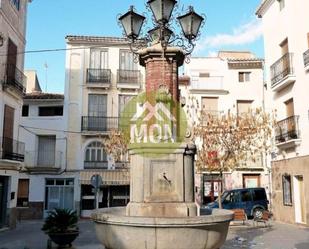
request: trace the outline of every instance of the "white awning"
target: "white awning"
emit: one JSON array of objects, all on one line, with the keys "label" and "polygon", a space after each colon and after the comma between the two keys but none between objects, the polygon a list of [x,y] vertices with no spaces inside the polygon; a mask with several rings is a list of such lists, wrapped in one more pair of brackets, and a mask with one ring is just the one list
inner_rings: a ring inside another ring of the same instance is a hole
[{"label": "white awning", "polygon": [[117,185],[129,185],[130,183],[130,174],[129,169],[124,169],[126,170],[85,170],[80,172],[80,183],[89,185],[90,183],[91,185],[90,180],[92,176],[97,174],[101,176],[102,177],[103,185],[110,185],[108,186]]}]

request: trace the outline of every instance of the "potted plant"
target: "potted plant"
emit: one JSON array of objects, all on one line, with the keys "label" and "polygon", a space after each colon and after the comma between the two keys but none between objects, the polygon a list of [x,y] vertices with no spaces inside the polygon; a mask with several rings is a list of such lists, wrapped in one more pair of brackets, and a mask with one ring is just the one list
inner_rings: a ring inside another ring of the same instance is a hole
[{"label": "potted plant", "polygon": [[50,239],[55,243],[61,248],[67,245],[71,246],[71,243],[76,239],[79,234],[77,223],[78,221],[78,217],[75,211],[68,209],[61,209],[57,208],[48,212],[48,216],[46,219],[42,229],[45,233],[49,235]]}]

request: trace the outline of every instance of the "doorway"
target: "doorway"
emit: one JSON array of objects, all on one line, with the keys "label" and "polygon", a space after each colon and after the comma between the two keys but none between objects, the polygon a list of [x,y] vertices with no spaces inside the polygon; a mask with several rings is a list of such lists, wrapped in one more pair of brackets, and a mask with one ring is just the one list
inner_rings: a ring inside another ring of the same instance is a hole
[{"label": "doorway", "polygon": [[8,177],[6,176],[0,176],[0,228],[6,225],[6,217],[7,205],[7,201],[8,183]]},{"label": "doorway", "polygon": [[306,216],[305,198],[304,185],[303,176],[302,175],[300,176],[294,176],[294,185],[293,183],[294,189],[294,195],[295,215],[295,222],[298,223],[305,223],[306,221]]}]

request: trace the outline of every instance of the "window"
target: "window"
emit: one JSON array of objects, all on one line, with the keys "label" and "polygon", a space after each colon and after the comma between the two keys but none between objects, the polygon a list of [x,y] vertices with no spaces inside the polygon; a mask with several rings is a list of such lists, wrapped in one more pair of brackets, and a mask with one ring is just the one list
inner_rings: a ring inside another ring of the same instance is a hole
[{"label": "window", "polygon": [[[122,114],[122,111],[123,113],[125,107],[127,107],[127,105],[129,102],[129,101],[133,99],[134,95],[119,95],[118,112],[120,118]],[[126,110],[128,109],[130,108],[128,108],[125,110],[131,112],[131,110]],[[132,110],[132,113],[135,113],[135,110]]]},{"label": "window", "polygon": [[285,0],[278,0],[279,4],[279,6],[280,12],[285,6]]},{"label": "window", "polygon": [[29,115],[29,106],[27,105],[23,105],[22,108],[22,116],[24,117],[28,117]]},{"label": "window", "polygon": [[108,50],[106,49],[91,49],[90,58],[90,68],[93,69],[108,69]]},{"label": "window", "polygon": [[235,191],[236,192],[231,192],[225,197],[224,202],[225,204],[230,203],[237,203],[239,200],[239,192]]},{"label": "window", "polygon": [[210,76],[210,74],[208,73],[199,73],[199,77],[204,78],[209,78]]},{"label": "window", "polygon": [[280,45],[281,49],[281,52],[282,56],[288,53],[289,53],[289,48],[288,39],[286,38],[283,42],[282,41]]},{"label": "window", "polygon": [[20,0],[10,0],[11,2],[16,8],[18,11],[20,8]]},{"label": "window", "polygon": [[107,95],[90,94],[88,97],[88,116],[102,117],[106,117],[107,115]]},{"label": "window", "polygon": [[49,106],[47,107],[39,107],[39,116],[63,116],[63,106]]},{"label": "window", "polygon": [[286,113],[287,117],[291,117],[294,116],[294,105],[293,98],[285,102],[286,109]]},{"label": "window", "polygon": [[252,105],[252,102],[254,101],[250,100],[249,101],[243,100],[237,100],[237,111],[238,115],[240,115],[249,111]]},{"label": "window", "polygon": [[38,136],[38,146],[37,165],[40,166],[51,167],[55,166],[55,154],[56,140],[56,136]]},{"label": "window", "polygon": [[45,196],[45,210],[51,210],[55,208],[59,208],[72,209],[74,208],[74,179],[69,179],[59,178],[57,179],[46,179]]},{"label": "window", "polygon": [[18,185],[17,202],[17,206],[20,207],[26,207],[28,206],[29,198],[29,179],[19,179],[18,181]]},{"label": "window", "polygon": [[250,76],[251,72],[239,72],[238,76],[239,78],[239,82],[250,82]]},{"label": "window", "polygon": [[98,142],[93,142],[87,146],[85,153],[85,161],[90,162],[106,162],[107,160],[107,156],[105,151],[104,151],[102,143]]},{"label": "window", "polygon": [[133,57],[133,53],[131,51],[127,50],[120,50],[120,62],[119,69],[122,70],[137,70],[138,68],[137,63],[135,63]]},{"label": "window", "polygon": [[216,97],[202,97],[202,105],[201,107],[204,114],[209,115],[217,115],[218,113],[218,98]]},{"label": "window", "polygon": [[254,201],[258,201],[265,200],[267,199],[265,191],[261,189],[256,189],[252,191],[254,192]]},{"label": "window", "polygon": [[283,200],[283,204],[287,206],[291,206],[292,205],[292,201],[291,184],[291,176],[289,175],[283,175],[282,178]]},{"label": "window", "polygon": [[242,191],[241,194],[241,201],[244,202],[252,201],[252,198],[250,190],[244,190],[246,191]]}]

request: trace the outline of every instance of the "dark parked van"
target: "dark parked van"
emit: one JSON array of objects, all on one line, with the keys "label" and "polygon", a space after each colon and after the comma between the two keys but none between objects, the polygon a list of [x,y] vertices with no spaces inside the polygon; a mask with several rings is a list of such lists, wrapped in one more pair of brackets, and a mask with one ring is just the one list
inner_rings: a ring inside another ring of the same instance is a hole
[{"label": "dark parked van", "polygon": [[[222,207],[225,209],[244,209],[248,217],[254,217],[261,218],[263,210],[268,210],[268,202],[265,190],[264,188],[245,188],[243,189],[237,189],[225,191],[222,196]],[[208,204],[207,207],[210,208],[219,208],[218,198],[216,201]]]}]

